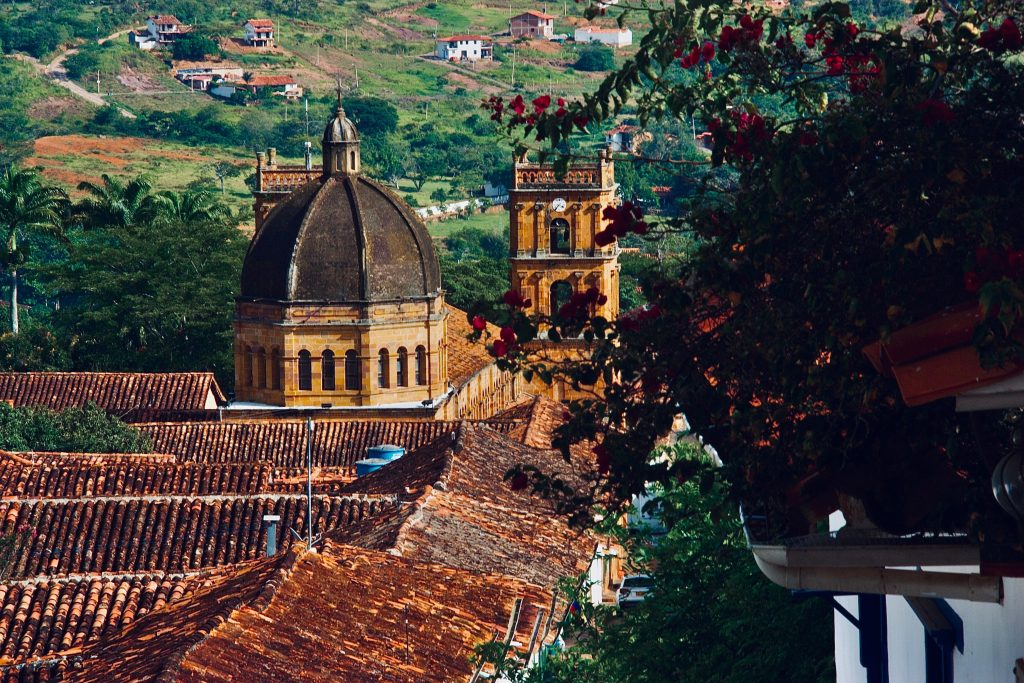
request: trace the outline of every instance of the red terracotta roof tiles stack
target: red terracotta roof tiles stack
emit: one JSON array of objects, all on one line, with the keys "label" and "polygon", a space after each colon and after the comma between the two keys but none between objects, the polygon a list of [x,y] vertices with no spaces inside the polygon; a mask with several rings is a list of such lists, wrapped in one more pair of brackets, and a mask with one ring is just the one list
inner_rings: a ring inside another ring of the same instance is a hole
[{"label": "red terracotta roof tiles stack", "polygon": [[[450,306],[450,313],[447,324],[448,328],[447,338],[448,342],[448,366],[449,380],[454,386],[459,387],[466,383],[472,376],[495,361],[482,342],[472,342],[467,338],[473,331],[465,312]],[[488,323],[488,328],[493,336],[498,336],[499,328]]]},{"label": "red terracotta roof tiles stack", "polygon": [[[306,456],[306,424],[304,420],[198,423],[145,423],[135,425],[153,439],[155,451],[175,454],[185,461],[216,463],[265,461],[279,467],[304,467]],[[400,445],[409,450],[417,448],[454,429],[454,423],[438,421],[348,420],[317,420],[313,436],[313,464],[317,467],[353,467],[356,460],[365,458],[367,447],[384,444]]]},{"label": "red terracotta roof tiles stack", "polygon": [[226,402],[226,398],[217,384],[212,373],[195,372],[167,373],[56,372],[0,372],[0,401],[7,401],[16,406],[37,405],[59,410],[92,402],[109,412],[130,420],[136,412],[160,410],[174,411],[207,409]]}]

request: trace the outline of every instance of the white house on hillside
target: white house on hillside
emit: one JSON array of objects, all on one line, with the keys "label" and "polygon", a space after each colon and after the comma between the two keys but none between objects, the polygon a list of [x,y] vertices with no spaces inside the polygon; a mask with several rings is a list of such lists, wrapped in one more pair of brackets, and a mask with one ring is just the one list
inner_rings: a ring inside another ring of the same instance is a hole
[{"label": "white house on hillside", "polygon": [[249,19],[243,26],[245,33],[245,40],[246,44],[256,47],[275,47],[274,26],[272,20],[266,19]]},{"label": "white house on hillside", "polygon": [[446,61],[467,61],[472,62],[492,59],[493,53],[493,45],[490,37],[479,35],[456,35],[437,39],[435,53],[438,59]]},{"label": "white house on hillside", "polygon": [[128,34],[129,43],[137,48],[148,50],[169,45],[191,31],[191,27],[185,24],[173,15],[155,15],[147,18],[145,31],[133,31]]},{"label": "white house on hillside", "polygon": [[552,39],[554,32],[553,24],[554,16],[534,10],[530,10],[509,19],[509,26],[510,35],[515,38],[522,37]]},{"label": "white house on hillside", "polygon": [[574,38],[577,43],[599,43],[615,47],[624,47],[632,44],[632,33],[630,29],[626,28],[607,28],[595,26],[583,26],[575,30]]}]

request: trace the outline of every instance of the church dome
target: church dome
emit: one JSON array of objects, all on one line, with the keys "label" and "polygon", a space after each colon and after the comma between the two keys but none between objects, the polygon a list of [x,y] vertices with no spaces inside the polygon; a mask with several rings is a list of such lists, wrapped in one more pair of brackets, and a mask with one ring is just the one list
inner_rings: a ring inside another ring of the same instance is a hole
[{"label": "church dome", "polygon": [[359,173],[359,137],[354,125],[345,115],[339,104],[337,115],[326,125],[323,138],[324,176],[297,189],[273,208],[254,237],[242,266],[241,297],[249,300],[366,302],[437,296],[440,290],[440,275],[437,257],[427,228],[411,208],[388,189]]}]

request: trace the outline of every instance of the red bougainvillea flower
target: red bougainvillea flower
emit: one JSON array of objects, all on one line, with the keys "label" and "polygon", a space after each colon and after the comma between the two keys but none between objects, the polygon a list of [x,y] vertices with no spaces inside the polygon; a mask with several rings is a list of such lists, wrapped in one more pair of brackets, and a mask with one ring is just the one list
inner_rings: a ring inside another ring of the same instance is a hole
[{"label": "red bougainvillea flower", "polygon": [[589,122],[589,117],[578,115],[574,116],[572,120],[574,125],[581,131],[586,131],[586,128]]},{"label": "red bougainvillea flower", "polygon": [[503,341],[511,347],[516,343],[516,335],[514,331],[511,327],[506,326],[501,328],[499,336],[502,341]]},{"label": "red bougainvillea flower", "polygon": [[1021,32],[1015,21],[1012,17],[1007,17],[998,28],[992,27],[983,31],[977,42],[980,47],[995,52],[1001,52],[1020,49],[1024,44]]},{"label": "red bougainvillea flower", "polygon": [[534,99],[532,102],[536,114],[540,114],[547,110],[551,103],[551,95],[543,95]]},{"label": "red bougainvillea flower", "polygon": [[816,44],[818,38],[818,34],[814,32],[807,32],[804,38],[805,45],[809,48],[814,48]]},{"label": "red bougainvillea flower", "polygon": [[508,290],[503,294],[502,299],[504,304],[517,308],[529,308],[532,304],[531,300],[523,297],[521,293],[517,290]]},{"label": "red bougainvillea flower", "polygon": [[860,31],[860,30],[856,23],[852,22],[848,22],[846,26],[848,36],[851,38],[856,37]]},{"label": "red bougainvillea flower", "polygon": [[643,219],[643,213],[641,208],[627,201],[618,206],[606,206],[602,213],[602,218],[609,221],[608,227],[595,235],[595,240],[598,246],[606,246],[611,244],[619,237],[624,236],[630,232],[638,234],[646,234],[648,230],[648,225]]},{"label": "red bougainvillea flower", "polygon": [[485,331],[487,324],[486,319],[480,315],[475,315],[472,320],[472,328],[476,331]]},{"label": "red bougainvillea flower", "polygon": [[844,59],[842,56],[835,54],[826,55],[827,75],[838,75],[843,73],[844,69]]},{"label": "red bougainvillea flower", "polygon": [[749,14],[745,14],[740,19],[738,27],[724,26],[719,36],[718,43],[718,49],[724,52],[728,52],[737,47],[749,46],[757,43],[763,35],[763,19],[753,20]]},{"label": "red bougainvillea flower", "polygon": [[932,98],[923,101],[916,106],[916,109],[921,112],[923,125],[931,127],[940,124],[945,124],[951,122],[955,117],[954,113],[944,101]]},{"label": "red bougainvillea flower", "polygon": [[500,122],[502,120],[504,108],[504,103],[502,97],[492,95],[486,101],[485,99],[481,107],[484,109],[492,112],[490,118],[491,120]]},{"label": "red bougainvillea flower", "polygon": [[517,95],[514,99],[509,102],[509,108],[513,110],[517,116],[522,116],[526,109],[526,105],[521,95]]},{"label": "red bougainvillea flower", "polygon": [[804,130],[799,133],[798,142],[801,146],[812,146],[817,144],[818,140],[817,135],[811,131]]},{"label": "red bougainvillea flower", "polygon": [[566,102],[563,98],[559,97],[557,100],[557,104],[558,108],[554,114],[558,117],[564,117],[567,113],[565,108]]},{"label": "red bougainvillea flower", "polygon": [[710,41],[705,41],[701,49],[701,58],[708,64],[715,56],[715,48],[714,44]]},{"label": "red bougainvillea flower", "polygon": [[507,343],[500,339],[493,341],[492,348],[492,352],[494,356],[499,358],[503,357],[507,355],[509,351],[509,347]]}]

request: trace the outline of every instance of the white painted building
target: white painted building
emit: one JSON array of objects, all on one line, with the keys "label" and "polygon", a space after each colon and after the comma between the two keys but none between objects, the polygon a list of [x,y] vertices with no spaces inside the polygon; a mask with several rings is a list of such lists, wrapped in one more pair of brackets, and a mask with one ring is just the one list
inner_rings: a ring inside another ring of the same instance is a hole
[{"label": "white painted building", "polygon": [[490,37],[479,35],[455,35],[450,37],[440,38],[436,40],[435,56],[444,61],[466,61],[473,62],[481,60],[491,60],[493,56],[493,45]]},{"label": "white painted building", "polygon": [[245,41],[247,45],[255,47],[275,47],[274,25],[271,19],[249,19],[243,26],[245,33]]},{"label": "white painted building", "polygon": [[583,26],[576,29],[574,35],[574,40],[578,43],[599,43],[614,47],[624,47],[632,44],[632,33],[630,29],[626,28],[607,28],[595,26]]}]

